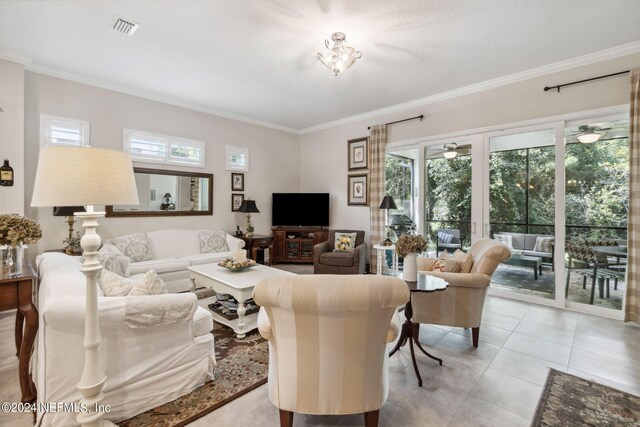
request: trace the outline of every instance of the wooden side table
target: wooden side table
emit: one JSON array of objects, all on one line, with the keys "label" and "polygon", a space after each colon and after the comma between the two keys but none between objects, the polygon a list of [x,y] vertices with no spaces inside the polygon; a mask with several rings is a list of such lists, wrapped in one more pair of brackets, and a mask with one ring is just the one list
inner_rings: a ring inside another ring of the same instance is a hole
[{"label": "wooden side table", "polygon": [[[272,236],[266,235],[259,235],[255,234],[250,237],[245,236],[237,237],[245,241],[244,249],[248,250],[248,257],[252,259],[257,261],[257,249],[266,249],[272,247]],[[264,258],[262,263],[269,264],[271,262],[265,262]]]},{"label": "wooden side table", "polygon": [[22,403],[34,402],[36,398],[36,389],[29,373],[29,365],[34,341],[38,328],[38,312],[33,302],[33,290],[36,283],[37,277],[30,264],[24,264],[22,275],[15,277],[8,277],[4,271],[0,273],[0,311],[12,309],[17,309],[15,329],[15,342],[19,359],[19,378],[22,394]]}]

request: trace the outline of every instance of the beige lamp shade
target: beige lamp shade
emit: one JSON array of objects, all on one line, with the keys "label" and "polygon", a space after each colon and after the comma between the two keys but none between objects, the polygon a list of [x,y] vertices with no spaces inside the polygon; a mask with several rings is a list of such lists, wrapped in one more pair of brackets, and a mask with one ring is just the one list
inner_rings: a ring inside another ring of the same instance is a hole
[{"label": "beige lamp shade", "polygon": [[110,205],[120,204],[135,205],[139,203],[132,162],[128,154],[123,152],[89,147],[46,147],[41,149],[37,168],[33,195],[31,205],[35,207],[40,206],[67,206]]}]

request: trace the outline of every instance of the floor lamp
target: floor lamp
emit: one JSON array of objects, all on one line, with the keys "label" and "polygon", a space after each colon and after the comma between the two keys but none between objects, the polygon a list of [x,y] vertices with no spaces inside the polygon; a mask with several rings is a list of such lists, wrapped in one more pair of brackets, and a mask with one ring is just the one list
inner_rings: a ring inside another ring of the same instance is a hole
[{"label": "floor lamp", "polygon": [[94,205],[139,204],[131,159],[127,153],[87,147],[47,147],[40,150],[31,206],[86,206],[86,212],[80,212],[75,215],[82,219],[85,232],[80,241],[85,256],[80,270],[86,275],[86,301],[84,346],[84,367],[78,386],[82,396],[80,402],[87,410],[78,414],[77,419],[78,423],[84,426],[104,426],[115,425],[110,422],[102,419],[103,413],[100,409],[100,403],[104,397],[102,391],[106,378],[101,365],[99,351],[100,337],[96,278],[102,267],[97,258],[97,251],[101,244],[101,238],[97,233],[98,219],[106,213],[94,211]]},{"label": "floor lamp", "polygon": [[382,243],[384,246],[388,246],[392,244],[391,237],[389,221],[389,215],[388,211],[391,209],[398,209],[392,196],[386,195],[383,199],[378,209],[384,209],[385,211],[386,236]]}]

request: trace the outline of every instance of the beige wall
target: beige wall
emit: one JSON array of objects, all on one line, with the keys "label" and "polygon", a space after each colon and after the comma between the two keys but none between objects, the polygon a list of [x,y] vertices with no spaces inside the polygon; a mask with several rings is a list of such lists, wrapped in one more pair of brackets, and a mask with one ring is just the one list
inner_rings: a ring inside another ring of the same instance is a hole
[{"label": "beige wall", "polygon": [[436,136],[495,126],[518,122],[628,103],[629,97],[629,76],[625,75],[565,88],[560,93],[543,91],[544,87],[621,71],[640,66],[640,53],[569,70],[431,104],[307,134],[300,136],[301,175],[300,180],[301,191],[329,191],[332,197],[331,214],[331,227],[364,229],[369,236],[369,208],[347,206],[347,140],[369,135],[367,126],[384,123],[424,114],[426,118],[421,122],[417,120],[388,127],[388,143],[425,139]]},{"label": "beige wall", "polygon": [[23,197],[25,189],[24,178],[25,173],[24,164],[24,67],[18,63],[0,60],[0,107],[5,111],[0,114],[0,166],[6,158],[14,171],[14,185],[10,187],[0,187],[0,213],[15,213],[24,214],[24,208]]},{"label": "beige wall", "polygon": [[[245,197],[253,198],[262,213],[251,215],[257,233],[269,234],[271,224],[271,192],[299,192],[299,148],[297,135],[245,123],[158,102],[39,74],[27,71],[25,89],[26,108],[25,123],[25,162],[26,184],[24,203],[28,215],[38,221],[43,229],[43,238],[34,250],[29,250],[29,258],[43,250],[62,247],[62,241],[66,236],[65,218],[53,217],[51,208],[29,208],[39,149],[39,115],[46,114],[89,121],[91,146],[122,150],[123,128],[127,128],[206,141],[206,169],[168,166],[167,169],[214,173],[213,216],[158,218],[105,218],[100,221],[99,233],[104,237],[163,228],[197,228],[218,229],[233,232],[238,224],[243,228],[247,217],[240,213],[231,213],[231,172],[225,170],[225,146],[230,145],[250,148],[250,171],[245,174]],[[134,163],[135,167],[164,168],[159,165]],[[73,165],[60,165],[69,168],[69,173],[73,173]]]}]

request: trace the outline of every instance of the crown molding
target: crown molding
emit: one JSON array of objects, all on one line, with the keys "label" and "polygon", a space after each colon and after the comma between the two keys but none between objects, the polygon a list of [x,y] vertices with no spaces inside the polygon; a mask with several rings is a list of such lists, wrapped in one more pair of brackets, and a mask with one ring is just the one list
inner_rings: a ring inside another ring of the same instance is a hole
[{"label": "crown molding", "polygon": [[375,110],[369,112],[306,128],[300,130],[299,134],[306,134],[378,117],[451,99],[535,78],[559,72],[640,52],[640,41],[638,41],[563,61],[539,67],[525,71],[470,85],[438,94]]},{"label": "crown molding", "polygon": [[25,69],[32,72],[91,86],[124,94],[138,97],[179,107],[201,112],[232,120],[298,135],[300,130],[228,112],[220,111],[203,106],[199,104],[136,89],[129,87],[91,78],[54,68],[35,65],[25,65]]},{"label": "crown molding", "polygon": [[0,59],[20,64],[26,66],[32,63],[32,58],[26,55],[21,54],[5,50],[0,50]]}]

